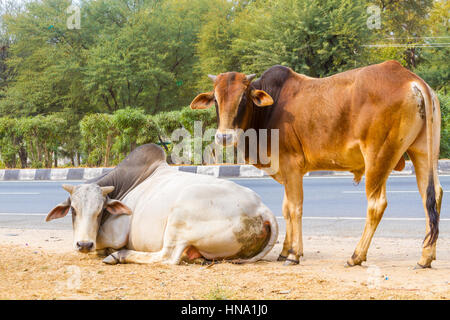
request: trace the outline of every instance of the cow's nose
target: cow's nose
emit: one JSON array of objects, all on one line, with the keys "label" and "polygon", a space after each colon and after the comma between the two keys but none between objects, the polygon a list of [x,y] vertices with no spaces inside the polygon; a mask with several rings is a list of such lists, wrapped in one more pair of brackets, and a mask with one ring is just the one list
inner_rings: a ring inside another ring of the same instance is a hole
[{"label": "cow's nose", "polygon": [[222,144],[225,145],[229,144],[232,138],[232,134],[228,134],[216,133],[216,141],[218,144]]},{"label": "cow's nose", "polygon": [[77,244],[78,250],[82,252],[90,251],[93,247],[94,243],[91,241],[78,241]]}]

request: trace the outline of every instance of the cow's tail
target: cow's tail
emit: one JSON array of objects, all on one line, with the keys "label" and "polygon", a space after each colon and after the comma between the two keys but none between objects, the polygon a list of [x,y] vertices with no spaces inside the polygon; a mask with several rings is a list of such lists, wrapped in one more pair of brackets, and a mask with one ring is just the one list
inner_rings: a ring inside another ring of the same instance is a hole
[{"label": "cow's tail", "polygon": [[276,218],[272,212],[266,207],[265,207],[262,214],[264,223],[263,224],[269,234],[269,239],[267,243],[263,249],[259,253],[252,257],[248,259],[236,259],[229,262],[233,263],[241,264],[248,263],[252,263],[260,260],[266,256],[275,245],[278,238],[278,224]]},{"label": "cow's tail", "polygon": [[[427,152],[428,156],[427,162],[428,166],[428,184],[426,192],[426,209],[428,214],[429,232],[425,237],[424,242],[428,246],[433,245],[437,240],[439,232],[439,214],[438,209],[439,205],[436,198],[436,184],[438,184],[437,167],[439,148],[439,144],[434,140],[440,139],[439,134],[436,137],[436,132],[440,132],[439,102],[432,90],[426,83],[417,86],[423,96],[425,109],[426,127]],[[443,195],[439,195],[439,199],[441,199]]]}]

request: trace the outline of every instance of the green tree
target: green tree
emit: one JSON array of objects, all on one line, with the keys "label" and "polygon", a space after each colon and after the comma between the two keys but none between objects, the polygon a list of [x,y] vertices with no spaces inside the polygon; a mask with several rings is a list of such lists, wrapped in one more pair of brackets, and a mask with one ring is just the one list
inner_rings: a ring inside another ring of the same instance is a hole
[{"label": "green tree", "polygon": [[345,0],[341,1],[333,0],[278,0],[274,1],[261,1],[250,3],[242,13],[238,22],[240,33],[233,42],[233,50],[239,53],[241,57],[242,71],[249,73],[260,73],[271,66],[277,64],[286,65],[301,73],[316,77],[328,75],[351,68],[358,64],[358,52],[368,36],[364,3],[360,1]]},{"label": "green tree", "polygon": [[110,112],[128,106],[143,108],[150,113],[171,109],[177,106],[187,104],[190,98],[190,93],[194,85],[192,69],[196,61],[195,52],[195,45],[199,28],[198,17],[204,12],[203,5],[207,1],[167,0],[153,3],[151,7],[144,6],[135,10],[133,8],[123,11],[120,6],[107,10],[118,10],[118,15],[127,17],[116,24],[120,27],[112,34],[107,34],[99,38],[97,44],[91,49],[85,73],[86,77],[84,83],[86,88],[97,100],[101,99]]},{"label": "green tree", "polygon": [[426,22],[433,4],[433,0],[378,0],[374,1],[368,1],[368,4],[377,5],[381,10],[381,28],[371,30],[373,43],[378,46],[367,48],[370,52],[369,57],[369,63],[376,63],[391,59],[395,59],[410,69],[417,67],[420,63],[424,49],[416,45],[424,42],[428,27]]},{"label": "green tree", "polygon": [[430,13],[429,19],[426,21],[430,38],[426,38],[426,41],[431,44],[434,43],[441,43],[435,47],[425,48],[422,51],[422,62],[414,71],[417,73],[435,89],[438,90],[450,91],[450,65],[447,61],[450,56],[450,47],[448,43],[450,39],[449,25],[450,17],[450,1],[434,1],[434,5]]},{"label": "green tree", "polygon": [[232,50],[232,43],[238,32],[235,27],[236,11],[236,6],[232,2],[225,0],[210,0],[211,7],[205,18],[206,20],[202,26],[199,33],[196,52],[199,58],[199,63],[195,66],[199,77],[197,81],[199,90],[203,90],[211,87],[211,81],[205,76],[208,74],[217,74],[229,71],[240,71],[239,57]]}]

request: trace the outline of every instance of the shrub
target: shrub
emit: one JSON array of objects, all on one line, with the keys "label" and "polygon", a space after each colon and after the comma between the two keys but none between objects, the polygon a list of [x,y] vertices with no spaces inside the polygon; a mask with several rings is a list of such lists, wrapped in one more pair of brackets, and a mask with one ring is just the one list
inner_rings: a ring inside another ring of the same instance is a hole
[{"label": "shrub", "polygon": [[91,114],[84,116],[80,123],[80,130],[82,138],[81,146],[85,155],[84,163],[90,166],[109,166],[113,158],[111,151],[115,138],[119,133],[115,127],[112,120],[113,116],[108,114]]},{"label": "shrub", "polygon": [[441,112],[442,121],[441,130],[441,139],[440,158],[450,158],[450,95],[447,95],[442,92],[438,92],[439,102],[440,100]]}]

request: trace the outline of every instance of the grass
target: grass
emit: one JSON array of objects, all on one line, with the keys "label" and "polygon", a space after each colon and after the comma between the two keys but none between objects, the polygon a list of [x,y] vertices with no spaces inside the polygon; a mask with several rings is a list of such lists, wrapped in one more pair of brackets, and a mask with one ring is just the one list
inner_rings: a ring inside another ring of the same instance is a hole
[{"label": "grass", "polygon": [[204,299],[209,300],[229,300],[232,298],[232,294],[226,290],[222,288],[222,286],[218,284],[216,284],[213,288],[208,291],[209,292],[204,295]]}]

